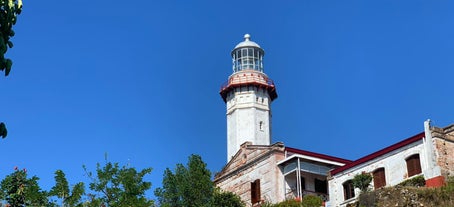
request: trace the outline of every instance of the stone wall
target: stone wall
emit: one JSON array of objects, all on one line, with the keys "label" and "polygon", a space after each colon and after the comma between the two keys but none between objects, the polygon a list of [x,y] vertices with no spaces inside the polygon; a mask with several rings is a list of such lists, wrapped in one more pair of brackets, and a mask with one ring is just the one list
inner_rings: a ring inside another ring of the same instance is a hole
[{"label": "stone wall", "polygon": [[247,206],[252,206],[251,201],[251,183],[258,179],[260,179],[261,200],[275,203],[285,199],[284,190],[284,185],[281,172],[276,163],[284,159],[284,148],[282,144],[278,143],[270,146],[250,145],[250,143],[246,143],[241,146],[240,150],[221,172],[216,175],[214,181],[217,186],[224,190],[232,192],[240,196]]},{"label": "stone wall", "polygon": [[441,172],[444,177],[450,176],[454,176],[454,125],[450,125],[450,126],[443,128],[432,127],[432,134],[434,141],[434,145],[436,150],[437,164],[441,168]]}]

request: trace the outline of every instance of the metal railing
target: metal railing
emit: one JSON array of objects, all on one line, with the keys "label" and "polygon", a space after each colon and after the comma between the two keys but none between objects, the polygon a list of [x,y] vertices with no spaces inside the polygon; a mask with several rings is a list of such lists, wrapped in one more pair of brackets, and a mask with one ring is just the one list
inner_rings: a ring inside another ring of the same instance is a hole
[{"label": "metal railing", "polygon": [[249,74],[243,73],[245,74],[239,74],[236,76],[230,77],[228,81],[224,82],[221,86],[221,90],[225,89],[226,88],[230,85],[240,85],[249,83],[264,84],[265,84],[269,86],[274,86],[274,81],[271,79],[265,76],[253,73]]}]

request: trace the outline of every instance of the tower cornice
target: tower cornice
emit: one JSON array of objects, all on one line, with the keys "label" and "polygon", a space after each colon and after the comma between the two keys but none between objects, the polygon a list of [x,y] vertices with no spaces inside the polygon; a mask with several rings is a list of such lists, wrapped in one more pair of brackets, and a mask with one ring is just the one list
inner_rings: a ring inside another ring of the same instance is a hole
[{"label": "tower cornice", "polygon": [[221,87],[220,94],[224,101],[226,103],[227,94],[234,89],[239,87],[246,86],[255,86],[266,89],[269,94],[272,101],[277,98],[277,94],[274,82],[265,74],[261,72],[253,70],[242,70],[244,71],[237,72],[233,74],[229,77],[228,81],[224,83]]}]

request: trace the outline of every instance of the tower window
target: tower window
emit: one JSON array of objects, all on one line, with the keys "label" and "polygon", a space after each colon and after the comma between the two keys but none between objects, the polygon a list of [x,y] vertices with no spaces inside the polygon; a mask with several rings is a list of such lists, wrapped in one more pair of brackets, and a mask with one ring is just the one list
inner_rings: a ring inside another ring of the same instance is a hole
[{"label": "tower window", "polygon": [[259,124],[259,128],[262,132],[264,130],[264,126],[262,125],[264,125],[262,120],[261,122],[260,120]]}]

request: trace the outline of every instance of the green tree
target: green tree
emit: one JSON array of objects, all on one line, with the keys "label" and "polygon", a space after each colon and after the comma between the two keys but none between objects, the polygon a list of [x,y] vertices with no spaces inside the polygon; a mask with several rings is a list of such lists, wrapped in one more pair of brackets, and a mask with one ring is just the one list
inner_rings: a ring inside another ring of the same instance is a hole
[{"label": "green tree", "polygon": [[[5,55],[7,51],[8,47],[11,48],[13,47],[13,43],[9,40],[15,34],[12,28],[15,24],[17,20],[17,16],[21,13],[22,9],[22,0],[0,0],[0,71],[5,71],[5,76],[8,76],[11,70],[12,64],[12,59],[5,59]],[[4,138],[7,136],[7,132],[6,125],[2,122],[0,122],[0,137]]]},{"label": "green tree", "polygon": [[49,191],[49,196],[55,196],[60,199],[61,199],[61,206],[64,207],[69,207],[82,206],[81,202],[82,195],[83,195],[85,191],[84,187],[84,183],[80,182],[75,185],[74,186],[70,192],[70,190],[68,182],[64,173],[62,170],[57,170],[55,173],[55,178],[56,184],[52,188],[50,192]]},{"label": "green tree", "polygon": [[2,122],[0,122],[0,137],[5,138],[7,136],[7,132],[6,125]]},{"label": "green tree", "polygon": [[89,185],[89,189],[99,194],[99,198],[92,194],[90,202],[88,201],[87,205],[92,206],[99,206],[100,203],[110,207],[147,207],[154,206],[153,200],[147,199],[145,196],[145,192],[151,188],[151,182],[142,181],[144,176],[151,173],[152,168],[145,168],[138,172],[135,168],[123,166],[121,168],[118,163],[107,162],[104,167],[97,163],[96,176],[92,172],[88,172],[84,165],[84,168],[92,182]]},{"label": "green tree", "polygon": [[367,192],[369,188],[370,184],[372,180],[372,176],[368,173],[363,172],[363,173],[355,175],[352,181],[352,183],[355,188],[359,188],[361,191],[362,192]]},{"label": "green tree", "polygon": [[12,60],[4,57],[6,53],[8,48],[12,48],[13,44],[10,40],[15,34],[12,28],[16,23],[17,19],[17,16],[21,13],[22,9],[22,0],[0,0],[0,70],[5,72],[5,76],[8,76],[10,72],[12,64]]},{"label": "green tree", "polygon": [[197,207],[210,206],[212,201],[214,190],[214,185],[211,179],[211,172],[206,167],[206,163],[204,163],[199,155],[191,155],[188,160],[187,167],[182,164],[177,164],[174,174],[169,168],[165,169],[163,180],[163,187],[155,190],[155,194],[158,198],[159,202],[162,207]]},{"label": "green tree", "polygon": [[34,176],[31,178],[27,178],[27,174],[26,169],[20,170],[16,167],[14,172],[3,179],[0,184],[0,198],[7,201],[9,205],[13,207],[36,206],[47,206],[49,203],[47,197],[47,193],[40,188],[38,184],[39,177]]},{"label": "green tree", "polygon": [[230,192],[221,191],[220,189],[216,188],[214,184],[211,180],[211,173],[207,168],[206,164],[199,155],[190,155],[186,166],[182,164],[177,164],[173,173],[168,167],[164,172],[162,187],[155,190],[155,194],[158,199],[159,203],[162,207],[203,207],[212,206],[235,207],[241,207],[245,205],[238,196]]}]

